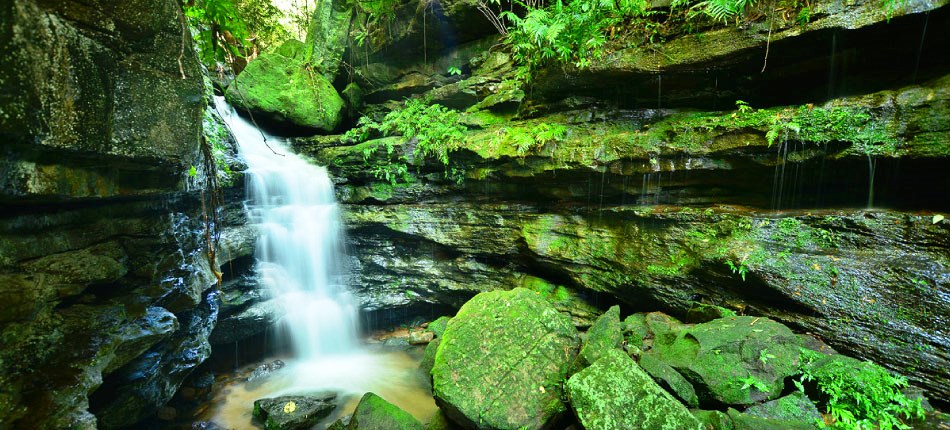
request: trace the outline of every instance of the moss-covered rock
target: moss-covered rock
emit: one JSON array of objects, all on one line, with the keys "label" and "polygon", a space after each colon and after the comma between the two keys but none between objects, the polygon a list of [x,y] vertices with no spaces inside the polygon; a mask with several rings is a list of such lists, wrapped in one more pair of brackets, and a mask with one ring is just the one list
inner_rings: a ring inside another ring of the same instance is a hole
[{"label": "moss-covered rock", "polygon": [[353,414],[349,424],[346,430],[423,430],[424,426],[410,414],[373,393],[369,392],[362,397]]},{"label": "moss-covered rock", "polygon": [[805,423],[800,420],[788,420],[756,416],[740,412],[730,407],[727,412],[735,430],[813,430],[820,427],[814,423]]},{"label": "moss-covered rock", "polygon": [[431,372],[434,365],[436,352],[441,341],[441,337],[451,318],[446,316],[442,316],[429,324],[426,330],[433,333],[434,337],[425,347],[423,358],[419,366],[420,371],[424,374],[426,382],[431,382]]},{"label": "moss-covered rock", "polygon": [[579,343],[576,330],[567,315],[561,314],[537,294],[526,289],[517,288],[510,291],[481,293],[465,304],[447,326],[436,354],[433,370],[433,392],[437,403],[449,418],[467,428],[540,429],[567,410],[560,399],[563,381],[576,354]]},{"label": "moss-covered rock", "polygon": [[435,414],[425,426],[426,430],[456,430],[460,428],[454,423],[443,413],[439,409]]},{"label": "moss-covered rock", "polygon": [[814,425],[822,420],[822,417],[814,403],[803,392],[797,391],[784,397],[758,405],[751,406],[744,411],[745,414],[754,416],[795,422],[796,421],[806,425]]},{"label": "moss-covered rock", "polygon": [[327,131],[333,131],[342,121],[344,101],[327,79],[309,68],[308,63],[283,56],[278,53],[264,53],[250,63],[229,87],[226,93],[227,99],[235,106],[249,110],[271,120],[290,123],[297,126]]},{"label": "moss-covered rock", "polygon": [[598,318],[587,332],[587,338],[580,350],[579,355],[579,364],[586,367],[595,362],[600,358],[605,355],[608,350],[620,348],[623,339],[622,328],[619,316],[619,306],[613,306]]},{"label": "moss-covered rock", "polygon": [[644,359],[654,359],[676,370],[692,383],[701,402],[709,402],[739,405],[750,404],[776,396],[784,389],[784,379],[797,373],[800,348],[798,338],[785,326],[766,318],[750,317],[732,317],[719,319],[655,337],[652,349],[643,354]]},{"label": "moss-covered rock", "polygon": [[683,429],[702,430],[700,422],[680,403],[660,387],[631,359],[618,349],[607,350],[604,356],[592,365],[571,377],[566,384],[571,406],[583,426],[588,430]]},{"label": "moss-covered rock", "polygon": [[716,410],[700,410],[694,409],[689,411],[700,421],[704,430],[734,430],[734,424],[729,416],[724,412]]},{"label": "moss-covered rock", "polygon": [[350,2],[342,0],[318,1],[307,29],[306,40],[303,51],[306,60],[310,63],[312,70],[319,74],[328,81],[332,82],[338,74],[346,47],[350,28],[350,23],[353,13]]}]

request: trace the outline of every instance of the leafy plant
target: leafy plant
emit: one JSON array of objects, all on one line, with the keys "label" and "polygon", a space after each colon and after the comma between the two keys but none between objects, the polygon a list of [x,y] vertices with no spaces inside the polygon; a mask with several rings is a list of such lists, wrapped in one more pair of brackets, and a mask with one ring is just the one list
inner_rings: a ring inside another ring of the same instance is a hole
[{"label": "leafy plant", "polygon": [[[427,100],[419,99],[407,99],[402,108],[389,112],[380,123],[368,117],[361,118],[356,127],[346,132],[340,140],[357,143],[365,141],[375,135],[388,136],[402,136],[402,144],[410,150],[398,156],[394,163],[391,156],[396,149],[390,140],[367,147],[363,150],[364,159],[368,160],[372,155],[384,147],[389,158],[389,164],[380,164],[373,166],[371,170],[377,178],[384,179],[393,184],[408,180],[408,164],[431,158],[437,160],[446,167],[446,176],[449,176],[449,153],[459,148],[464,138],[466,127],[460,124],[458,113],[439,104],[429,104]],[[457,168],[451,172],[458,172]]]},{"label": "leafy plant", "polygon": [[518,76],[525,81],[529,81],[532,72],[549,62],[564,64],[573,64],[578,67],[586,67],[605,53],[605,46],[608,39],[607,29],[619,23],[627,17],[643,16],[647,15],[647,3],[643,0],[619,0],[571,1],[555,0],[545,7],[529,7],[524,17],[520,17],[511,11],[504,11],[499,15],[513,25],[507,32],[506,41],[511,48],[517,63],[521,65]]},{"label": "leafy plant", "polygon": [[768,360],[777,358],[774,354],[772,354],[768,353],[768,349],[766,348],[760,351],[759,361],[763,363],[763,365],[766,365]]},{"label": "leafy plant", "polygon": [[726,261],[726,265],[730,268],[733,274],[739,274],[742,280],[745,281],[747,272],[748,272],[748,268],[745,264],[745,257],[736,262],[729,260]]},{"label": "leafy plant", "polygon": [[756,378],[749,373],[747,377],[738,380],[743,384],[740,389],[749,389],[754,388],[762,392],[768,392],[769,388],[768,384]]},{"label": "leafy plant", "polygon": [[455,66],[450,66],[447,71],[447,73],[451,76],[458,76],[462,74],[462,70],[459,68]]},{"label": "leafy plant", "polygon": [[195,31],[193,35],[202,62],[209,66],[213,66],[218,62],[228,61],[228,57],[244,57],[245,53],[251,46],[250,39],[251,31],[239,12],[237,5],[233,0],[182,0],[183,12],[190,22]]},{"label": "leafy plant", "polygon": [[906,397],[901,390],[908,386],[905,378],[893,375],[883,368],[870,362],[864,362],[856,366],[843,360],[829,359],[814,351],[802,349],[799,369],[801,376],[796,385],[800,390],[804,390],[806,382],[813,382],[826,400],[826,411],[834,420],[832,428],[838,429],[857,430],[877,428],[884,430],[911,428],[902,420],[923,419],[924,413],[920,399],[912,400]]},{"label": "leafy plant", "polygon": [[731,19],[736,19],[744,13],[746,8],[754,4],[754,0],[705,0],[696,4],[692,9],[700,11],[714,20],[726,23]]}]

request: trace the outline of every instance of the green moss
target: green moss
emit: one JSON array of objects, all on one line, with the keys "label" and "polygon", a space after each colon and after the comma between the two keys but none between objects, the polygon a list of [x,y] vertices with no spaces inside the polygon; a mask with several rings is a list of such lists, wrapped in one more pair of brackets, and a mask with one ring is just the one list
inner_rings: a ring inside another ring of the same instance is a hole
[{"label": "green moss", "polygon": [[587,339],[582,346],[579,354],[580,366],[588,366],[604,356],[608,350],[620,348],[623,339],[622,328],[619,316],[619,306],[613,306],[606,312],[597,319],[587,333]]},{"label": "green moss", "polygon": [[826,356],[813,351],[801,349],[802,356],[800,369],[803,383],[814,381],[823,398],[827,399],[826,410],[836,421],[833,427],[838,429],[887,428],[911,428],[904,422],[923,419],[924,413],[920,399],[912,400],[905,396],[902,390],[908,386],[905,378],[893,375],[883,368],[870,362],[862,362],[849,357],[838,355]]},{"label": "green moss", "polygon": [[432,370],[434,396],[444,412],[455,421],[471,427],[512,428],[542,428],[552,419],[562,414],[566,409],[560,399],[563,381],[577,352],[578,342],[576,330],[567,315],[558,312],[535,292],[522,288],[509,291],[481,293],[465,304],[447,326],[435,356],[435,364]]},{"label": "green moss", "polygon": [[344,103],[342,99],[327,79],[311,70],[306,63],[290,59],[282,55],[264,53],[250,63],[227,90],[226,95],[229,102],[238,107],[257,111],[280,121],[287,121],[301,126],[330,131],[334,130],[341,122]]},{"label": "green moss", "polygon": [[607,351],[605,356],[587,368],[571,377],[566,384],[571,405],[584,428],[602,430],[621,430],[638,428],[671,430],[688,429],[702,429],[701,424],[690,414],[686,408],[660,387],[630,358],[618,349],[612,349]]},{"label": "green moss", "polygon": [[373,393],[369,392],[363,396],[354,412],[348,430],[424,430],[423,425],[410,414]]}]

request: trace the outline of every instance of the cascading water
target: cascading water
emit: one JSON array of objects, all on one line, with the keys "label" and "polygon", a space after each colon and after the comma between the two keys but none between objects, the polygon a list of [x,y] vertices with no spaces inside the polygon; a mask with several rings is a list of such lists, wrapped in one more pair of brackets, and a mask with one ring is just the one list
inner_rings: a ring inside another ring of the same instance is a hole
[{"label": "cascading water", "polygon": [[211,413],[214,421],[229,429],[254,429],[247,405],[260,398],[325,391],[335,391],[349,404],[337,413],[351,411],[360,395],[369,390],[394,400],[396,404],[421,418],[430,417],[435,407],[429,391],[420,384],[415,372],[418,364],[404,352],[368,347],[359,341],[358,308],[344,281],[344,238],[340,210],[335,200],[332,183],[325,168],[313,165],[292,152],[284,140],[264,134],[255,126],[237,115],[222,97],[217,97],[215,106],[238,142],[239,152],[248,164],[248,221],[259,226],[257,261],[262,283],[285,312],[278,326],[283,339],[289,342],[293,356],[282,358],[287,365],[261,384],[228,391]]},{"label": "cascading water", "polygon": [[312,165],[290,151],[282,139],[266,136],[257,128],[232,113],[220,98],[218,107],[238,142],[240,154],[248,164],[249,215],[251,222],[261,226],[256,254],[263,283],[279,302],[286,313],[281,321],[281,332],[288,339],[297,359],[307,361],[331,355],[351,352],[356,348],[358,315],[355,303],[342,281],[343,249],[343,236],[338,205],[335,200],[332,183],[325,168]]}]

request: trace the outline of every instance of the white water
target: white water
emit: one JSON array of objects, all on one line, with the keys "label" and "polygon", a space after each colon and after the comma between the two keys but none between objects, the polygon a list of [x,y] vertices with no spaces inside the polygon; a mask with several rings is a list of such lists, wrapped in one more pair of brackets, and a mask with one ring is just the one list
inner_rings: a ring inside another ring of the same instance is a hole
[{"label": "white water", "polygon": [[367,352],[358,343],[358,307],[344,284],[341,271],[344,255],[343,228],[331,181],[325,168],[312,165],[292,152],[283,139],[262,135],[259,129],[239,116],[220,96],[216,100],[218,112],[229,126],[238,143],[240,155],[247,161],[249,201],[247,205],[250,222],[260,227],[257,249],[258,269],[262,277],[262,282],[286,312],[279,322],[281,337],[289,342],[294,355],[287,360],[287,367],[268,384],[273,395],[318,391],[325,389],[346,392],[368,391],[376,380],[385,379],[386,370],[378,355]]},{"label": "white water", "polygon": [[238,141],[239,152],[248,164],[248,211],[250,222],[260,227],[257,249],[258,268],[264,285],[287,313],[279,322],[281,335],[290,344],[293,356],[281,358],[287,366],[273,374],[260,385],[246,385],[240,380],[230,383],[215,395],[215,400],[208,411],[208,418],[225,428],[239,430],[260,428],[252,422],[250,405],[257,399],[290,394],[304,394],[323,391],[337,391],[342,405],[317,428],[321,428],[343,414],[351,413],[364,392],[373,391],[427,422],[436,409],[431,393],[418,377],[418,357],[412,358],[405,352],[365,346],[358,339],[358,307],[343,281],[344,239],[339,207],[335,201],[332,184],[325,168],[312,165],[292,152],[282,139],[264,135],[252,124],[239,117],[222,98],[216,98],[216,107]]},{"label": "white water", "polygon": [[305,362],[331,355],[352,352],[357,345],[358,315],[355,302],[343,284],[340,270],[343,263],[343,232],[332,183],[325,168],[312,165],[291,151],[282,139],[264,135],[261,131],[235,114],[219,99],[219,112],[225,109],[226,120],[238,142],[240,154],[248,164],[248,191],[250,199],[247,208],[252,222],[261,226],[257,249],[257,257],[263,283],[280,302],[286,313],[281,322],[283,334],[289,339],[296,357]]}]

